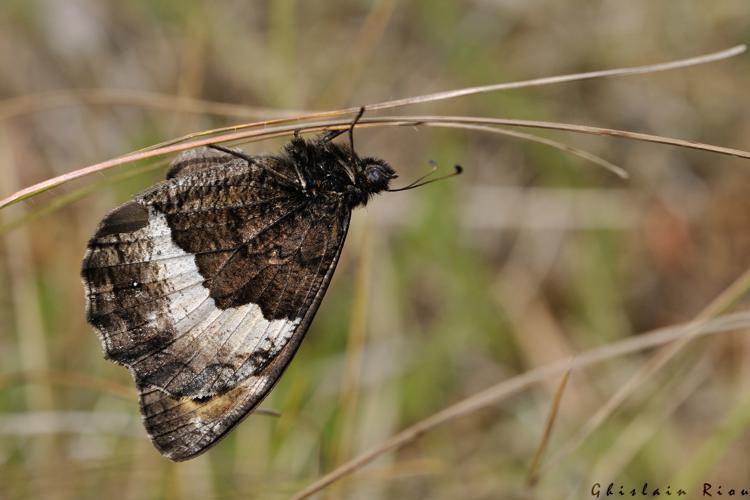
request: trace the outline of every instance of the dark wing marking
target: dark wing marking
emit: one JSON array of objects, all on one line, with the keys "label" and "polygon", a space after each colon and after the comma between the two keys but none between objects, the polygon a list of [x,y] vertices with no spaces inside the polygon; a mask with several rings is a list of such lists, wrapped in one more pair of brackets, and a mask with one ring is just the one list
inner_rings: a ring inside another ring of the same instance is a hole
[{"label": "dark wing marking", "polygon": [[148,224],[148,211],[141,205],[135,202],[129,202],[119,207],[107,215],[100,225],[98,230],[95,235],[95,238],[99,238],[113,234],[134,232],[144,227]]}]

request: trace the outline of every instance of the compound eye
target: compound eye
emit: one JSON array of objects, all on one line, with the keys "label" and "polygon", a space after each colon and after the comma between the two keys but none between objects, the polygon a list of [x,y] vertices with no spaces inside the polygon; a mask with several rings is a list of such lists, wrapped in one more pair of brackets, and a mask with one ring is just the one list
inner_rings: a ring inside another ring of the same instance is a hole
[{"label": "compound eye", "polygon": [[365,173],[368,183],[373,184],[377,184],[383,181],[383,174],[379,168],[375,167],[371,167],[367,169]]}]

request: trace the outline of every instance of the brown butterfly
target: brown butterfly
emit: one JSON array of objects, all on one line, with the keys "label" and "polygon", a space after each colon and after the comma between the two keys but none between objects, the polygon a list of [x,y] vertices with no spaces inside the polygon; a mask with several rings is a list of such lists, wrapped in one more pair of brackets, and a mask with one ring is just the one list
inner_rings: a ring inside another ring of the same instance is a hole
[{"label": "brown butterfly", "polygon": [[[187,151],[174,161],[165,179],[105,216],[90,242],[81,269],[86,292],[88,321],[99,331],[106,357],[129,368],[137,385],[145,426],[156,448],[171,460],[185,460],[204,452],[258,406],[280,377],[301,343],[330,281],[345,240],[352,210],[367,203],[370,196],[388,189],[395,172],[383,159],[357,157],[353,147],[351,124],[349,147],[334,144],[335,131],[312,140],[295,137],[279,155],[247,156],[240,150],[215,146]],[[420,179],[400,190],[426,184]]]}]

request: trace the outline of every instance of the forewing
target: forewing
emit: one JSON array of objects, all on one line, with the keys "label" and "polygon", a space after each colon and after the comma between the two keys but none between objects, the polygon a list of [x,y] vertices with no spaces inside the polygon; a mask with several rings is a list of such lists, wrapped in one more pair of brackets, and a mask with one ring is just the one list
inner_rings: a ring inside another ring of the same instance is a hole
[{"label": "forewing", "polygon": [[174,459],[184,459],[198,453],[230,429],[267,394],[299,345],[333,272],[346,233],[350,211],[341,205],[310,204],[284,178],[284,165],[277,165],[273,158],[260,158],[255,165],[214,150],[196,150],[180,156],[171,169],[169,179],[107,215],[89,244],[82,271],[88,302],[88,319],[99,331],[107,357],[129,367],[142,394],[142,408],[147,428],[159,450]]}]

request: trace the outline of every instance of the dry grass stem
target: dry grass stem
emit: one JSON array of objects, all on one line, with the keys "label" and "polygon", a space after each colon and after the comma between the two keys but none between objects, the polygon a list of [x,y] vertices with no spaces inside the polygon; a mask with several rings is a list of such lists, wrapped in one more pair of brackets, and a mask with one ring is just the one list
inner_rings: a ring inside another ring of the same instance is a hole
[{"label": "dry grass stem", "polygon": [[568,382],[571,371],[569,367],[563,374],[554,395],[543,433],[536,451],[531,462],[527,479],[527,485],[533,487],[539,481],[539,469],[550,439],[559,411],[560,404]]},{"label": "dry grass stem", "polygon": [[[363,118],[357,127],[388,126],[434,126],[458,128],[470,128],[477,125],[498,125],[560,130],[595,135],[605,135],[641,141],[682,147],[750,159],[750,152],[737,149],[718,146],[691,141],[649,134],[597,127],[540,121],[451,116],[446,117],[427,115],[409,115],[405,116],[370,118]],[[77,179],[121,165],[154,157],[212,144],[239,141],[252,141],[290,135],[296,131],[315,132],[345,128],[351,123],[346,120],[330,120],[330,121],[294,126],[288,125],[268,128],[257,131],[253,130],[220,135],[220,136],[171,145],[151,150],[144,150],[102,162],[49,179],[20,190],[0,201],[0,209]]]},{"label": "dry grass stem", "polygon": [[356,471],[387,452],[397,449],[413,441],[426,432],[451,421],[503,400],[534,384],[553,376],[559,375],[568,369],[578,370],[592,366],[617,357],[638,352],[677,341],[690,332],[693,339],[702,336],[738,331],[750,327],[750,313],[737,313],[698,323],[693,322],[648,332],[581,353],[573,362],[566,360],[553,363],[533,369],[496,384],[436,413],[398,433],[377,446],[357,456],[326,474],[293,496],[295,500],[306,498],[318,492],[340,479]]},{"label": "dry grass stem", "polygon": [[22,226],[38,218],[56,211],[81,199],[88,195],[96,192],[102,188],[135,177],[144,173],[166,167],[169,162],[166,158],[140,167],[131,168],[124,172],[109,176],[101,181],[93,182],[72,191],[55,197],[47,202],[33,208],[33,210],[28,210],[21,215],[13,219],[0,223],[0,235]]},{"label": "dry grass stem", "polygon": [[694,394],[696,390],[712,372],[720,349],[713,348],[708,350],[700,356],[696,363],[672,376],[666,381],[657,384],[657,390],[650,398],[649,408],[637,415],[622,431],[609,448],[608,453],[603,456],[594,467],[589,475],[590,484],[602,479],[606,482],[614,480],[633,459],[642,448],[659,432],[660,428],[674,412]]},{"label": "dry grass stem", "polygon": [[[652,73],[683,68],[718,61],[736,56],[745,52],[747,47],[743,44],[720,51],[695,57],[663,63],[625,68],[620,68],[539,78],[521,81],[472,87],[424,95],[416,97],[394,100],[367,106],[366,110],[388,109],[408,105],[450,99],[463,96],[492,92],[556,84],[566,82],[608,77],[623,76]],[[347,112],[356,112],[359,108],[348,108]]]},{"label": "dry grass stem", "polygon": [[[359,111],[357,107],[320,113],[301,115],[295,118],[283,118],[230,127],[194,134],[160,145],[155,150],[151,148],[89,166],[36,184],[16,192],[0,201],[0,208],[7,206],[75,179],[120,165],[160,155],[173,153],[209,144],[245,140],[256,140],[287,135],[297,131],[316,131],[346,127],[350,120],[331,120],[318,123],[300,123],[304,121],[350,114]],[[660,64],[574,74],[460,89],[366,105],[367,110],[388,109],[406,105],[436,101],[468,95],[558,83],[577,80],[648,73],[679,68],[716,61],[740,54],[746,50],[746,45],[739,45],[726,50],[692,58]],[[598,135],[606,135],[697,149],[746,158],[750,158],[750,152],[648,134],[604,128],[539,121],[461,117],[408,116],[361,120],[363,125],[433,125],[438,123],[449,127],[451,123],[477,125],[498,125],[553,129]],[[180,144],[175,142],[226,131],[234,131],[219,136]],[[238,132],[247,128],[262,128],[258,131]],[[295,121],[294,125],[277,125]]]},{"label": "dry grass stem", "polygon": [[692,341],[701,334],[702,325],[714,317],[727,311],[750,291],[750,267],[744,273],[704,308],[696,317],[691,327],[687,328],[682,336],[675,342],[665,346],[657,352],[645,363],[608,399],[567,443],[554,455],[545,468],[550,468],[560,463],[562,459],[576,449],[632,394],[640,387],[649,380]]}]

